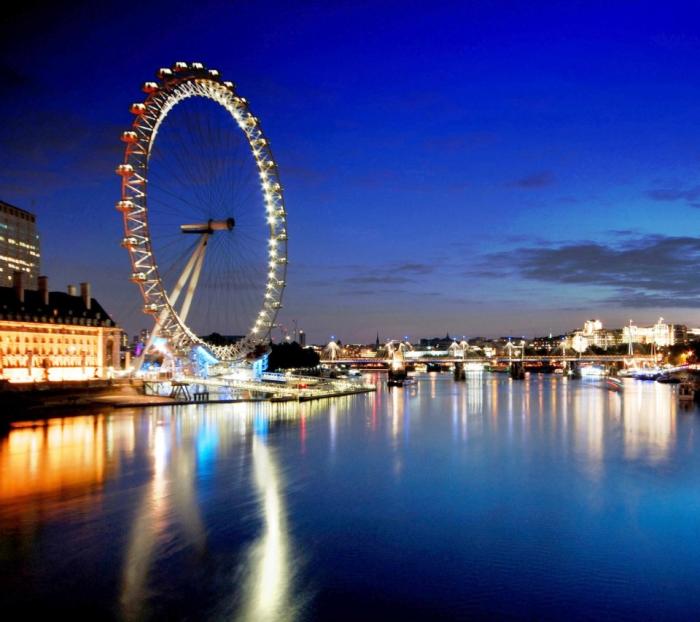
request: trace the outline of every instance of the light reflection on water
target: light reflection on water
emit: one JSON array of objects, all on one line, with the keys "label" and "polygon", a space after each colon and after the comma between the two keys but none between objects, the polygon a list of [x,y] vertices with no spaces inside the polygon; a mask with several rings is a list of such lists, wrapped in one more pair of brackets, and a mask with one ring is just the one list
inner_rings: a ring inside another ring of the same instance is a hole
[{"label": "light reflection on water", "polygon": [[259,437],[253,436],[252,450],[256,488],[260,506],[260,514],[264,522],[264,526],[261,536],[251,546],[247,556],[248,564],[250,569],[244,590],[243,605],[236,619],[256,621],[271,620],[293,620],[296,616],[296,606],[293,602],[291,591],[292,570],[290,566],[290,538],[287,527],[286,509],[282,493],[283,483],[275,454]]},{"label": "light reflection on water", "polygon": [[[448,374],[429,374],[413,386],[323,402],[186,406],[61,418],[14,426],[0,441],[0,577],[17,605],[38,611],[67,611],[82,598],[97,616],[121,619],[209,617],[246,620],[290,620],[344,615],[343,603],[405,603],[404,618],[415,610],[442,616],[504,615],[518,618],[526,611],[546,618],[574,604],[590,606],[592,614],[645,612],[648,602],[636,609],[624,592],[640,582],[639,565],[663,561],[652,571],[663,574],[646,590],[656,598],[671,581],[663,564],[689,564],[697,545],[679,541],[697,525],[687,508],[700,507],[692,476],[700,473],[700,459],[691,452],[699,423],[696,411],[681,412],[669,386],[628,381],[622,397],[595,383],[532,375],[521,383],[505,377],[475,374],[456,384]],[[700,605],[698,589],[682,583],[665,613],[684,614],[684,600]],[[584,578],[609,594],[596,604],[581,583]],[[604,582],[605,572],[621,583],[617,590]],[[545,585],[547,573],[555,573],[557,589]],[[509,597],[493,599],[496,587]],[[615,545],[628,557],[614,556]],[[530,551],[521,542],[538,542]]]}]

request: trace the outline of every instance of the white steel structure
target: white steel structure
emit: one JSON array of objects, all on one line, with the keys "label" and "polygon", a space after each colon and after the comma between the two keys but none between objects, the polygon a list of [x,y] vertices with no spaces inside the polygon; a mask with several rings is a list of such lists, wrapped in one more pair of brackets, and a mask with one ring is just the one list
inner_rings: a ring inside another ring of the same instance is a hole
[{"label": "white steel structure", "polygon": [[[129,251],[132,267],[131,280],[139,286],[144,302],[144,312],[155,316],[154,334],[167,338],[170,351],[181,354],[197,344],[207,347],[218,360],[238,360],[267,340],[281,305],[287,266],[287,234],[286,213],[276,164],[258,120],[251,112],[246,99],[238,95],[234,84],[221,79],[218,71],[205,68],[204,64],[178,62],[170,69],[160,69],[157,82],[144,83],[145,101],[130,106],[135,118],[131,129],[121,135],[126,146],[124,160],[116,169],[122,180],[121,198],[116,207],[123,214],[124,232],[123,246]],[[208,340],[202,337],[207,331],[239,336],[238,340]]]}]

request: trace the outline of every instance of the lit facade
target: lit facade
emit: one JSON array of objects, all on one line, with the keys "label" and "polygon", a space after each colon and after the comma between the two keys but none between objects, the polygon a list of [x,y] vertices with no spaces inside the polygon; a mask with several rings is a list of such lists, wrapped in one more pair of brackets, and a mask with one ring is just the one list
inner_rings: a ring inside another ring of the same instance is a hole
[{"label": "lit facade", "polygon": [[112,371],[119,368],[121,331],[97,301],[91,297],[89,284],[83,282],[79,295],[75,287],[69,287],[69,292],[48,292],[46,277],[39,277],[40,290],[25,290],[22,286],[22,273],[15,273],[14,287],[0,287],[0,379],[16,382],[78,380],[109,377]]},{"label": "lit facade", "polygon": [[674,345],[676,341],[676,332],[673,325],[665,323],[663,318],[660,318],[655,325],[648,327],[642,327],[631,324],[623,328],[623,343],[655,344],[657,346],[664,347]]},{"label": "lit facade", "polygon": [[583,333],[586,336],[593,336],[598,331],[602,331],[603,327],[602,321],[598,319],[592,319],[584,322]]},{"label": "lit facade", "polygon": [[584,352],[590,347],[595,347],[607,350],[608,348],[620,345],[623,333],[619,330],[604,329],[601,319],[592,319],[584,322],[583,329],[575,331],[568,336],[566,343],[566,347],[570,347],[579,352]]},{"label": "lit facade", "polygon": [[8,286],[12,284],[14,271],[24,272],[26,285],[33,288],[37,287],[40,268],[40,253],[39,236],[36,230],[36,218],[34,214],[0,201],[0,286]]}]

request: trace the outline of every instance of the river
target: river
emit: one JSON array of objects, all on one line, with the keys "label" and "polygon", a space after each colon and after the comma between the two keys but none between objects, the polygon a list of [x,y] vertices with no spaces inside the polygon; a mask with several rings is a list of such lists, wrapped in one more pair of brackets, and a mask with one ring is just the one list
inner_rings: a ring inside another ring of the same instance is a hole
[{"label": "river", "polygon": [[17,423],[0,438],[0,577],[5,611],[19,611],[26,620],[40,616],[125,620],[204,619],[272,621],[366,619],[696,619],[700,610],[700,447],[700,417],[696,407],[681,408],[670,386],[626,379],[623,396],[608,391],[595,381],[536,375],[515,382],[502,375],[476,373],[459,384],[448,374],[424,374],[410,387],[388,389],[380,376],[378,392],[306,403],[199,405],[118,410]]}]

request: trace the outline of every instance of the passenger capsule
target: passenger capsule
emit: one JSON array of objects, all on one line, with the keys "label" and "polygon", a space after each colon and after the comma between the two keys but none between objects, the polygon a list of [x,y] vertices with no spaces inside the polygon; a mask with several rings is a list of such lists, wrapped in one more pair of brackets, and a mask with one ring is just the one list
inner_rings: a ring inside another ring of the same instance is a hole
[{"label": "passenger capsule", "polygon": [[147,277],[145,273],[141,272],[136,272],[131,274],[131,280],[134,282],[142,282],[146,281]]},{"label": "passenger capsule", "polygon": [[157,73],[157,77],[162,80],[172,77],[173,73],[171,69],[167,68],[160,68]]},{"label": "passenger capsule", "polygon": [[225,81],[221,84],[227,88],[231,90],[233,90],[235,89],[235,85],[233,82],[229,81]]},{"label": "passenger capsule", "polygon": [[142,91],[149,94],[157,92],[159,89],[159,85],[155,82],[146,82],[142,87]]},{"label": "passenger capsule", "polygon": [[203,63],[199,62],[194,62],[192,63],[191,64],[191,68],[194,70],[200,71],[205,69],[205,67]]},{"label": "passenger capsule", "polygon": [[152,304],[145,305],[143,311],[144,309],[144,313],[149,314],[155,314],[158,310],[158,306],[154,303],[150,303]]},{"label": "passenger capsule", "polygon": [[133,114],[138,115],[145,113],[146,109],[146,105],[143,103],[138,102],[140,103],[133,103],[130,108],[130,112]]},{"label": "passenger capsule", "polygon": [[187,63],[185,62],[177,62],[173,65],[173,69],[175,72],[179,72],[187,70],[189,68]]},{"label": "passenger capsule", "polygon": [[131,236],[128,237],[124,237],[121,242],[121,246],[125,248],[131,248],[139,244],[138,238]]},{"label": "passenger capsule", "polygon": [[116,210],[123,212],[128,212],[134,209],[134,203],[129,200],[121,200],[116,203]]},{"label": "passenger capsule", "polygon": [[127,177],[132,175],[134,171],[133,170],[133,166],[129,164],[120,164],[117,168],[115,172],[123,177]]},{"label": "passenger capsule", "polygon": [[218,70],[214,69],[210,69],[208,72],[209,76],[216,79],[220,77],[220,73]]},{"label": "passenger capsule", "polygon": [[121,136],[121,140],[126,143],[134,143],[138,141],[138,137],[136,132],[132,131],[124,131]]}]

